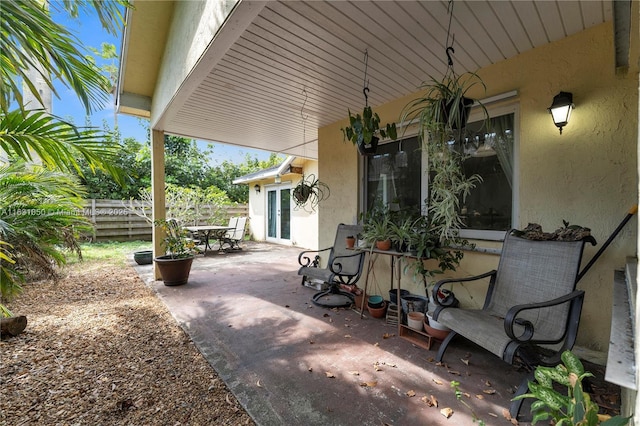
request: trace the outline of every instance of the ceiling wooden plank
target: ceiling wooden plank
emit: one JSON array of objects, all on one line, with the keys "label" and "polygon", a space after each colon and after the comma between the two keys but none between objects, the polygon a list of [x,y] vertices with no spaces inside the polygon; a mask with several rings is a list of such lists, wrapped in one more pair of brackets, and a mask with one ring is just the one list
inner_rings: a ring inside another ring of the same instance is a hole
[{"label": "ceiling wooden plank", "polygon": [[548,43],[549,39],[543,24],[542,23],[539,13],[533,2],[513,0],[511,3],[514,8],[523,27],[527,34],[529,39],[534,47],[538,47]]},{"label": "ceiling wooden plank", "polygon": [[559,40],[565,37],[565,32],[557,1],[545,1],[541,2],[534,2],[535,9],[537,9],[549,41],[550,42]]},{"label": "ceiling wooden plank", "polygon": [[578,1],[559,1],[558,4],[565,33],[562,37],[581,32],[584,28],[582,10]]},{"label": "ceiling wooden plank", "polygon": [[[493,63],[498,62],[519,53],[503,26],[499,18],[494,11],[486,1],[465,2],[464,5],[470,9],[472,15],[465,18],[477,22],[478,26],[483,31],[472,31],[472,35],[479,40],[485,39],[490,41],[483,44]],[[495,49],[489,49],[490,46],[495,46]]]},{"label": "ceiling wooden plank", "polygon": [[493,12],[499,20],[499,25],[505,29],[505,35],[514,47],[515,51],[507,57],[522,53],[523,52],[533,48],[533,45],[530,38],[525,29],[512,3],[512,2],[502,1],[504,2],[492,2],[488,3],[487,7],[491,8]]}]

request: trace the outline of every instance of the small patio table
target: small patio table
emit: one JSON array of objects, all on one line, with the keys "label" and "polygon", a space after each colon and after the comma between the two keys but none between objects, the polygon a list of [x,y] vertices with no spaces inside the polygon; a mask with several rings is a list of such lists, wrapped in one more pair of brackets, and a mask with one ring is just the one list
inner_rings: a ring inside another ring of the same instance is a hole
[{"label": "small patio table", "polygon": [[209,241],[212,236],[214,240],[218,240],[221,248],[222,246],[222,240],[227,231],[236,229],[233,227],[217,225],[201,225],[199,226],[188,226],[184,228],[190,231],[196,233],[200,233],[204,234],[204,238],[205,244],[204,254],[206,255],[207,250],[212,248]]}]

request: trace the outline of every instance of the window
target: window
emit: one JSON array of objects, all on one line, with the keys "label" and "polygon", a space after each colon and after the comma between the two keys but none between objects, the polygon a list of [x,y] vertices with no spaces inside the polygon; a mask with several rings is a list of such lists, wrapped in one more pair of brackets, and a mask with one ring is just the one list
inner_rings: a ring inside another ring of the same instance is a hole
[{"label": "window", "polygon": [[471,192],[464,203],[461,202],[461,212],[467,229],[490,231],[506,231],[512,227],[513,217],[514,135],[514,113],[490,118],[489,130],[481,127],[483,122],[472,122],[467,125],[463,139],[455,144],[456,148],[468,155],[463,166],[466,176],[477,174],[483,178]]},{"label": "window", "polygon": [[[500,239],[506,230],[514,226],[515,209],[517,192],[516,135],[516,106],[488,109],[491,117],[488,129],[482,127],[482,120],[468,123],[461,140],[450,142],[451,148],[468,154],[463,166],[466,175],[479,174],[482,178],[461,206],[461,214],[465,219],[466,228],[460,231],[463,238]],[[368,212],[375,206],[387,206],[394,210],[402,210],[417,214],[425,211],[425,200],[427,196],[426,160],[417,137],[410,138],[379,145],[377,154],[366,158],[365,177],[365,204]]]},{"label": "window", "polygon": [[379,145],[376,155],[367,157],[366,168],[366,200],[367,212],[377,206],[389,207],[393,210],[403,209],[419,215],[424,198],[421,184],[423,171],[422,151],[417,137],[401,140]]}]

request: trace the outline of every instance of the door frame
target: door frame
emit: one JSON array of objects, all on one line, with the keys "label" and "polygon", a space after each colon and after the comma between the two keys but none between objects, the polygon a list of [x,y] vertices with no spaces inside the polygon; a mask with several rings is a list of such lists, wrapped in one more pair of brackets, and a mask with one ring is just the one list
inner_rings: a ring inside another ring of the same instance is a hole
[{"label": "door frame", "polygon": [[[292,203],[289,204],[289,231],[290,239],[282,239],[281,224],[280,220],[277,220],[276,227],[276,237],[269,237],[269,191],[276,191],[276,197],[277,205],[276,207],[280,213],[281,208],[280,204],[281,198],[279,193],[283,190],[289,190],[291,197],[292,186],[291,182],[281,182],[283,183],[265,185],[266,196],[265,197],[265,240],[268,242],[284,245],[292,245],[291,234],[292,229],[291,225],[292,213]],[[281,216],[278,212],[278,216],[281,217]]]}]

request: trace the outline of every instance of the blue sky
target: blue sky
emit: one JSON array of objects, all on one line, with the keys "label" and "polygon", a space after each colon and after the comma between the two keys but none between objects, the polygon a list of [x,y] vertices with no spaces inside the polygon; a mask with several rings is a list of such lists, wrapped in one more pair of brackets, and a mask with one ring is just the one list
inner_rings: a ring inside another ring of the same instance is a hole
[{"label": "blue sky", "polygon": [[[101,110],[93,112],[91,116],[87,118],[83,107],[73,91],[58,83],[56,85],[60,98],[53,97],[52,106],[52,113],[58,116],[72,121],[77,125],[85,125],[88,119],[91,125],[97,127],[103,127],[106,122],[110,129],[114,127],[114,106],[112,98]],[[113,44],[120,55],[122,33],[114,37],[103,30],[98,19],[93,15],[81,15],[78,19],[72,20],[67,18],[67,15],[58,13],[52,8],[54,19],[64,25],[77,37],[81,40],[87,53],[90,47],[100,50],[100,46],[104,42]],[[216,164],[227,159],[237,163],[243,163],[246,155],[257,156],[261,161],[269,158],[269,152],[236,147],[215,142],[213,149],[212,164]],[[141,142],[147,141],[147,132],[145,127],[138,118],[118,113],[118,125],[123,138],[132,137]],[[203,149],[207,146],[208,142],[198,141],[198,145]],[[105,61],[100,58],[96,62],[102,66]]]}]

